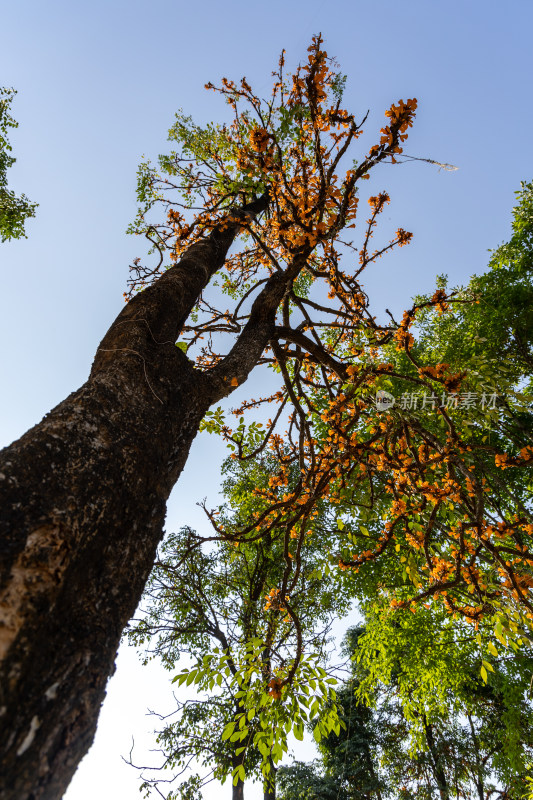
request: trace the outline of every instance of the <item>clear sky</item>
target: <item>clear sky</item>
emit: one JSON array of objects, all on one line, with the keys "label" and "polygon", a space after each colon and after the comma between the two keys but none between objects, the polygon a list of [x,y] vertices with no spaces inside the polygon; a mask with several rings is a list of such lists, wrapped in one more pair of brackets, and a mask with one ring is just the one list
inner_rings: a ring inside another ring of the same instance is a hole
[{"label": "clear sky", "polygon": [[[27,224],[28,240],[0,245],[0,323],[1,339],[0,446],[11,442],[86,379],[96,347],[122,304],[129,262],[144,251],[141,241],[124,235],[135,210],[135,170],[142,155],[154,156],[165,149],[166,132],[178,107],[201,122],[224,119],[228,109],[202,87],[208,81],[245,76],[258,91],[270,92],[270,74],[283,47],[289,67],[304,59],[312,34],[321,31],[329,54],[335,56],[348,79],[344,105],[362,115],[371,109],[367,130],[380,130],[384,110],[399,98],[418,97],[419,112],[405,152],[458,166],[451,174],[420,162],[382,168],[368,185],[369,194],[385,188],[391,194],[390,223],[415,232],[413,243],[379,264],[365,283],[376,308],[402,309],[414,293],[431,289],[437,273],[447,272],[454,284],[486,266],[487,251],[508,237],[514,194],[521,180],[532,178],[533,84],[530,51],[533,10],[532,0],[380,0],[271,0],[267,3],[115,0],[84,2],[22,0],[4,5],[0,14],[0,84],[18,89],[12,112],[21,125],[11,136],[17,163],[10,172],[11,187],[40,203],[36,219]],[[119,759],[128,752],[132,733],[140,743],[147,705],[162,711],[169,695],[167,674],[140,667],[132,650],[121,653],[93,747],[66,795],[67,800],[138,797],[136,774]],[[200,522],[194,502],[206,496],[216,499],[221,451],[209,437],[198,437],[187,468],[170,500],[167,529]],[[207,800],[221,795],[214,786],[204,794]],[[257,789],[249,790],[247,800],[258,798]]]}]

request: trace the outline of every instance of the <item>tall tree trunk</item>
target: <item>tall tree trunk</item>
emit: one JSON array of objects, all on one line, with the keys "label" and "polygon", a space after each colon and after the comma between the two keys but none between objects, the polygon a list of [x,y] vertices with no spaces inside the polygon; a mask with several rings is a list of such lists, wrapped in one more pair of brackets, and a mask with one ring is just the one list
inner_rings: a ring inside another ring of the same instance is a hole
[{"label": "tall tree trunk", "polygon": [[[208,372],[199,371],[174,344],[187,317],[210,278],[221,267],[239,226],[234,222],[191,247],[180,262],[127,305],[107,333],[98,350],[88,381],[0,455],[0,797],[4,800],[60,800],[82,756],[91,745],[108,677],[114,672],[114,661],[122,630],[136,608],[163,532],[166,500],[182,470],[201,419],[210,405],[229,393],[231,386],[244,381],[273,333],[275,310],[284,291],[279,278],[267,282],[254,304],[251,318],[224,362]],[[263,210],[267,201],[263,198],[245,209],[249,214]]]},{"label": "tall tree trunk", "polygon": [[483,762],[481,757],[478,738],[475,729],[474,723],[471,715],[467,714],[474,748],[476,764],[475,767],[476,775],[475,773],[474,781],[478,795],[479,800],[485,800],[485,795],[483,775]]},{"label": "tall tree trunk", "polygon": [[424,715],[423,721],[426,741],[430,752],[432,769],[441,800],[449,800],[450,793],[443,765],[441,756],[436,745],[433,732],[433,725],[428,723]]},{"label": "tall tree trunk", "polygon": [[244,800],[244,782],[239,779],[235,785],[232,785],[232,800]]},{"label": "tall tree trunk", "polygon": [[277,769],[274,765],[272,758],[269,758],[270,770],[268,778],[264,780],[263,789],[263,800],[276,800],[276,775]]}]

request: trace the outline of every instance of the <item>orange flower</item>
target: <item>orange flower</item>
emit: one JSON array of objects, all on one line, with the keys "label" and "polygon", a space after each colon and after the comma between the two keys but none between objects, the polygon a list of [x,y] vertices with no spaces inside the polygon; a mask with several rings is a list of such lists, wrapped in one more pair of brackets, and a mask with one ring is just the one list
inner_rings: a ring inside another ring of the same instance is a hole
[{"label": "orange flower", "polygon": [[268,145],[269,138],[269,134],[264,128],[260,127],[255,127],[250,133],[249,139],[251,145],[254,150],[258,152],[262,152],[266,150]]},{"label": "orange flower", "polygon": [[268,694],[276,700],[281,699],[281,690],[282,686],[281,681],[277,678],[273,678],[268,682],[269,689]]},{"label": "orange flower", "polygon": [[404,246],[410,242],[413,236],[412,232],[408,232],[401,228],[396,231],[396,236],[398,243],[400,247]]}]

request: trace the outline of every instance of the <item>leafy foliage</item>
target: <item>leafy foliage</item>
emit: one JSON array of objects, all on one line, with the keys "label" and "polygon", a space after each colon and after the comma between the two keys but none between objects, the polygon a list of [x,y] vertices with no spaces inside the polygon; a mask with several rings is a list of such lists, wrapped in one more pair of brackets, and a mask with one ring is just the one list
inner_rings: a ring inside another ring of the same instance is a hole
[{"label": "leafy foliage", "polygon": [[[463,614],[473,622],[488,613],[500,631],[509,630],[509,619],[530,618],[531,557],[528,546],[533,528],[531,524],[531,389],[531,307],[528,301],[533,291],[532,275],[533,185],[523,184],[515,210],[512,239],[493,253],[487,273],[473,278],[467,288],[453,291],[454,303],[422,308],[417,317],[416,341],[397,353],[387,348],[384,354],[391,363],[391,376],[387,387],[400,402],[385,415],[381,414],[371,430],[385,432],[390,440],[379,456],[368,459],[364,469],[372,469],[373,509],[359,515],[375,545],[348,562],[357,569],[372,564],[365,577],[376,586],[382,581],[395,588],[395,601],[405,606],[407,599],[428,601],[440,596],[449,611]],[[460,389],[439,378],[446,371],[460,377]],[[381,519],[391,535],[375,542]],[[398,557],[404,569],[390,581]],[[410,382],[397,379],[400,372],[405,375],[411,363]],[[372,493],[362,486],[358,491],[367,499]],[[407,445],[408,452],[402,455],[398,445]],[[381,568],[374,560],[383,553]],[[439,393],[438,382],[447,391]],[[417,298],[421,307],[425,298]]]},{"label": "leafy foliage", "polygon": [[[320,743],[320,760],[309,765],[295,764],[279,769],[280,800],[302,800],[309,797],[325,800],[337,796],[341,798],[399,798],[405,800],[457,797],[487,800],[491,797],[525,797],[532,771],[533,713],[528,691],[532,663],[530,655],[521,652],[511,657],[486,655],[480,642],[462,622],[453,621],[443,613],[438,617],[418,608],[415,614],[405,610],[393,612],[382,606],[371,608],[366,627],[348,631],[347,644],[355,659],[351,677],[340,687],[337,696],[345,726],[339,736],[331,734]],[[477,667],[482,657],[490,660],[490,679],[487,685],[480,679]]]},{"label": "leafy foliage", "polygon": [[24,194],[17,197],[13,191],[8,189],[7,178],[7,171],[17,160],[9,154],[12,150],[8,137],[8,129],[18,127],[18,123],[9,115],[10,106],[16,93],[16,90],[0,87],[0,236],[2,242],[12,239],[17,239],[26,236],[24,227],[26,219],[34,216],[37,204],[31,203]]},{"label": "leafy foliage", "polygon": [[[325,671],[329,625],[334,617],[349,608],[349,597],[339,589],[333,572],[325,575],[327,556],[317,543],[308,549],[302,561],[297,583],[288,584],[282,596],[277,587],[284,584],[289,560],[283,553],[283,539],[274,535],[267,539],[244,542],[218,542],[210,544],[188,528],[167,538],[147,589],[145,612],[128,633],[131,644],[148,647],[146,658],[159,657],[167,670],[175,672],[181,658],[192,661],[172,678],[178,686],[195,686],[198,698],[179,703],[157,738],[167,768],[181,776],[193,757],[208,771],[203,781],[213,776],[224,781],[230,775],[235,783],[254,773],[267,779],[286,752],[289,733],[301,740],[306,722],[312,719],[316,741],[339,727],[333,687],[337,681]],[[226,466],[225,494],[230,504],[224,513],[244,520],[255,502],[249,486],[268,483],[274,464],[264,460],[245,469],[231,459]],[[146,789],[161,780],[160,775],[144,780]]]}]

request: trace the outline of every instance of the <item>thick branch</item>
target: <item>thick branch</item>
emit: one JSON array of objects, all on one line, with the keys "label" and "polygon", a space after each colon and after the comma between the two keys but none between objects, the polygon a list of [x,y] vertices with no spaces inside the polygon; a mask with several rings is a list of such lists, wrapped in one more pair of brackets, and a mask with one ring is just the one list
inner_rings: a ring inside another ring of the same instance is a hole
[{"label": "thick branch", "polygon": [[228,355],[209,372],[212,388],[217,395],[217,399],[225,396],[246,380],[250,372],[257,363],[272,337],[275,329],[275,323],[276,313],[285,293],[287,287],[293,279],[292,270],[282,273],[276,272],[271,276],[254,302],[250,314],[248,321]]},{"label": "thick branch", "polygon": [[309,353],[321,364],[331,370],[343,381],[347,379],[346,366],[331,356],[328,352],[299,331],[293,329],[288,327],[280,326],[275,328],[274,335],[276,339],[284,339],[300,346]]}]

